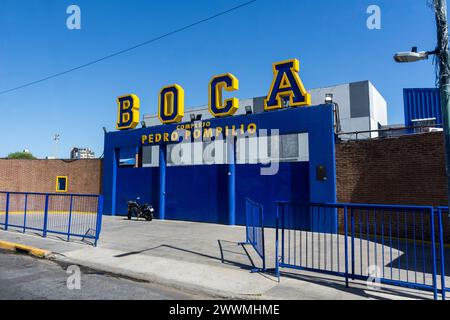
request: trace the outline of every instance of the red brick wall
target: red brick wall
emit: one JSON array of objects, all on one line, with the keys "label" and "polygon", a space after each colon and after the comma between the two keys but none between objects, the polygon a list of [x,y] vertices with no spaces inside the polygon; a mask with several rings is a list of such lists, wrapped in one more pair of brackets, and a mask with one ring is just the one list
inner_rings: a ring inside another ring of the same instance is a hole
[{"label": "red brick wall", "polygon": [[[337,143],[336,148],[337,193],[339,202],[379,204],[392,204],[442,206],[447,206],[447,199],[448,191],[445,173],[444,138],[443,133],[431,133],[410,135],[387,139],[371,140],[365,140],[353,142]],[[400,237],[411,238],[415,237],[421,239],[422,226],[425,233],[425,238],[430,240],[430,227],[429,216],[424,215],[423,220],[419,213],[415,215],[411,212],[406,217],[406,213],[394,214],[382,217],[379,212],[377,217],[372,211],[369,216],[370,226],[370,233],[381,234],[381,225],[384,224],[385,230],[389,230],[387,219],[392,218],[394,233],[398,232]],[[445,243],[450,243],[450,219],[443,218],[445,235]],[[367,229],[365,221],[367,213],[362,214],[363,231]],[[343,226],[343,215],[339,214],[340,226]],[[377,225],[377,230],[373,230],[374,225]],[[358,224],[356,230],[360,229]],[[377,223],[373,224],[376,218]]]},{"label": "red brick wall", "polygon": [[339,202],[386,204],[437,205],[447,205],[447,186],[445,173],[444,140],[443,134],[439,132],[404,136],[396,138],[339,143],[336,146],[337,193]]},{"label": "red brick wall", "polygon": [[49,193],[54,193],[56,185],[56,176],[68,176],[68,193],[97,194],[101,193],[101,177],[102,163],[100,159],[78,160],[73,161],[69,160],[28,160],[0,159],[0,191],[40,192]]}]

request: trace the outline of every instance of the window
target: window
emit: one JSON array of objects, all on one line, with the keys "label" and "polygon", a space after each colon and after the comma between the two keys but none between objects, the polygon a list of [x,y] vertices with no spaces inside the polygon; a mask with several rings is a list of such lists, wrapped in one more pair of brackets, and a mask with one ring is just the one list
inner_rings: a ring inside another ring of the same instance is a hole
[{"label": "window", "polygon": [[271,161],[286,162],[305,162],[309,161],[309,156],[308,133],[296,133],[292,134],[285,134],[279,135],[273,134],[269,136],[251,137],[242,137],[238,138],[236,148],[236,158],[238,164],[267,163]]},{"label": "window", "polygon": [[56,179],[56,192],[67,192],[68,188],[68,177],[66,176],[57,176]]},{"label": "window", "polygon": [[153,146],[146,146],[142,147],[142,167],[158,167],[159,165],[159,148],[158,144]]},{"label": "window", "polygon": [[125,147],[120,149],[119,158],[119,166],[122,167],[135,167],[136,165],[136,156],[138,153],[138,149],[135,147]]}]

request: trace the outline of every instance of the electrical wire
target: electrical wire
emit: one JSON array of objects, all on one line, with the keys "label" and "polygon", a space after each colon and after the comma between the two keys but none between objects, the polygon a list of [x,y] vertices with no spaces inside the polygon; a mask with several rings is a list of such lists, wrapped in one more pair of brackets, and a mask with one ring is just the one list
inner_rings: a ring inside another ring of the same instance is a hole
[{"label": "electrical wire", "polygon": [[133,46],[113,53],[100,58],[67,70],[53,74],[43,78],[20,85],[6,90],[0,91],[0,95],[8,93],[27,87],[49,80],[92,65],[122,54],[138,48],[152,43],[175,34],[186,30],[198,25],[209,21],[221,16],[249,5],[257,1],[258,0],[252,0],[218,13],[175,30],[169,32]]}]

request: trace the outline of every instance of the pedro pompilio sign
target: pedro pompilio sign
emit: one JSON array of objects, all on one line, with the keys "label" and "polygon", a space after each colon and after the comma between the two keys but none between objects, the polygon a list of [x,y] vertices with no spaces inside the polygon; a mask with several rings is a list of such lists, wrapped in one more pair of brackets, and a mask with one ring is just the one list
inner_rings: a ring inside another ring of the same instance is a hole
[{"label": "pedro pompilio sign", "polygon": [[[268,95],[264,101],[264,110],[274,110],[283,108],[283,100],[288,98],[290,107],[310,106],[311,102],[311,96],[305,89],[299,75],[299,61],[295,59],[278,62],[273,64],[273,78]],[[235,91],[239,89],[239,82],[237,78],[229,73],[214,76],[209,83],[209,88],[208,92],[209,96],[208,103],[209,112],[215,117],[222,117],[231,116],[239,109],[239,101],[236,97],[223,100],[222,96],[223,90],[230,92]],[[163,87],[160,92],[158,102],[158,117],[163,124],[180,123],[184,116],[184,90],[179,84],[174,84]],[[137,95],[133,94],[129,94],[118,97],[117,101],[118,105],[118,116],[116,127],[119,130],[134,129],[139,123],[139,115],[140,101]]]}]

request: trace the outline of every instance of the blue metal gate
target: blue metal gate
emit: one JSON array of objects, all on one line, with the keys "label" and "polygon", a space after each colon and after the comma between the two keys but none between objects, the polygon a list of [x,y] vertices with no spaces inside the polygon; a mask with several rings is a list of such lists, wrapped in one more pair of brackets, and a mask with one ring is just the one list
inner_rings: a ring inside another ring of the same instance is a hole
[{"label": "blue metal gate", "polygon": [[450,291],[449,282],[446,281],[446,276],[449,275],[450,277],[450,269],[446,271],[446,268],[450,268],[450,253],[448,247],[450,243],[450,213],[447,207],[438,207],[434,210],[437,216],[438,223],[439,241],[438,247],[439,251],[439,263],[438,263],[440,271],[438,275],[440,277],[442,298],[445,300],[446,298],[446,293]]},{"label": "blue metal gate", "polygon": [[101,233],[103,197],[101,195],[81,194],[54,194],[46,193],[0,192],[0,224],[6,231],[10,228],[17,229],[24,233],[28,230],[40,232],[44,238],[48,233],[65,236],[68,242],[73,237],[81,238],[82,240],[89,239],[93,240],[95,246]]},{"label": "blue metal gate", "polygon": [[240,244],[251,244],[255,250],[262,260],[262,268],[256,268],[251,271],[266,271],[265,243],[264,230],[264,217],[263,206],[247,198],[245,200],[246,226],[246,241]]},{"label": "blue metal gate", "polygon": [[[299,204],[288,202],[277,202],[276,262],[276,273],[279,277],[279,268],[293,268],[345,277],[347,287],[351,279],[377,281],[381,283],[431,291],[436,299],[440,290],[438,288],[435,231],[435,215],[433,207],[425,206],[408,206],[353,204],[321,204],[317,203]],[[330,226],[336,225],[336,232],[331,232]]]}]

